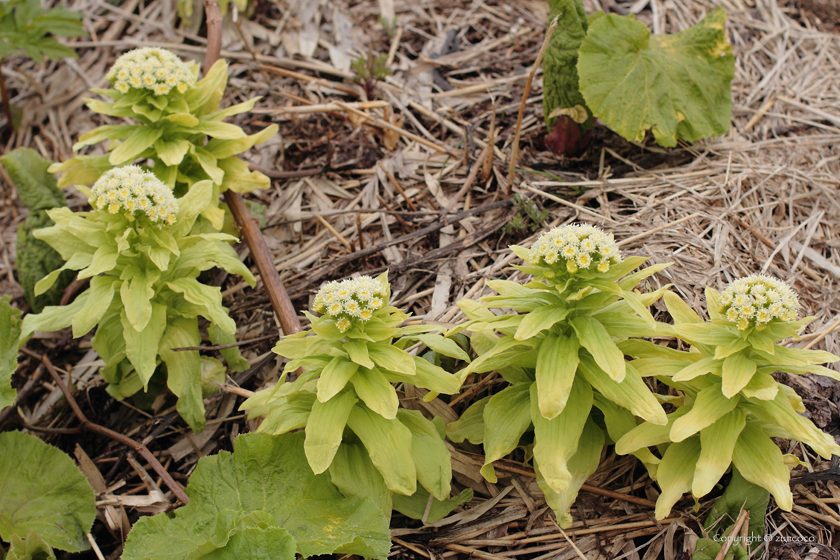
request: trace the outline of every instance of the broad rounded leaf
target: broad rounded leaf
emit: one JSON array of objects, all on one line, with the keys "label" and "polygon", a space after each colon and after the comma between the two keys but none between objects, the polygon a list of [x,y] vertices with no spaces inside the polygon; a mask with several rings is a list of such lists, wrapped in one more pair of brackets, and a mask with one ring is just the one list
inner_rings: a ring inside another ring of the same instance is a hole
[{"label": "broad rounded leaf", "polygon": [[36,531],[49,546],[72,552],[77,552],[89,549],[90,545],[85,535],[89,532],[96,514],[94,493],[84,476],[66,454],[35,437],[18,432],[0,433],[0,538],[10,542],[12,535],[25,536],[31,531]]},{"label": "broad rounded leaf", "polygon": [[638,20],[611,14],[594,21],[581,45],[577,66],[581,92],[593,114],[624,138],[633,141],[642,141],[646,131],[651,128],[658,144],[672,148],[679,138],[691,142],[714,135],[722,135],[729,130],[731,114],[730,82],[734,76],[734,58],[724,32],[726,12],[718,7],[695,26],[673,35],[652,36],[646,25]]},{"label": "broad rounded leaf", "polygon": [[[200,459],[187,487],[190,503],[175,511],[172,518],[165,514],[139,519],[129,535],[122,558],[126,560],[181,560],[185,558],[287,558],[285,548],[279,552],[270,547],[278,546],[273,537],[283,540],[285,530],[295,540],[297,552],[304,557],[338,552],[382,559],[386,558],[390,547],[387,521],[380,509],[368,500],[343,496],[331,482],[328,474],[316,475],[310,471],[303,449],[304,435],[300,433],[277,436],[262,434],[245,434],[236,438],[234,454],[224,452]],[[256,528],[266,532],[262,535],[253,533]],[[260,551],[252,557],[247,551]]]}]

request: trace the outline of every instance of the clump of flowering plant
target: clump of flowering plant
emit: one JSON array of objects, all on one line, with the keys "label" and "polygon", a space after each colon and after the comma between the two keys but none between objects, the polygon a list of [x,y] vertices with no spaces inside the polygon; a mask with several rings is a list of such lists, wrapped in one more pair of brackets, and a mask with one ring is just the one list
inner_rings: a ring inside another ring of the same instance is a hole
[{"label": "clump of flowering plant", "polygon": [[[236,239],[226,234],[190,233],[197,216],[214,202],[211,181],[197,182],[185,196],[176,200],[168,187],[149,172],[133,165],[107,171],[88,193],[94,211],[75,213],[64,207],[46,211],[56,225],[35,231],[35,237],[48,243],[67,263],[38,282],[34,288],[37,295],[50,288],[62,270],[78,270],[79,279],[90,278],[90,287],[67,306],[48,306],[40,313],[25,316],[21,334],[24,339],[35,331],[56,331],[72,325],[74,337],[81,337],[99,325],[91,344],[106,364],[101,373],[114,397],[124,398],[148,387],[156,371],[166,371],[168,388],[178,397],[177,410],[196,432],[204,428],[201,377],[203,359],[197,351],[176,351],[172,349],[200,345],[199,315],[210,321],[208,336],[219,344],[231,343],[237,326],[222,305],[220,288],[204,285],[196,279],[202,271],[217,267],[242,276],[253,286],[255,280],[228,242]],[[236,351],[225,355],[232,367],[241,367],[243,359]]]},{"label": "clump of flowering plant", "polygon": [[[111,101],[88,100],[88,108],[107,116],[132,119],[136,124],[103,125],[82,135],[73,149],[80,150],[84,147],[107,141],[108,154],[91,156],[81,155],[51,167],[51,172],[63,172],[59,180],[60,187],[76,184],[86,185],[95,182],[103,172],[114,166],[122,166],[141,160],[151,160],[151,171],[180,197],[198,181],[211,180],[216,195],[228,189],[240,192],[269,187],[270,182],[266,176],[250,169],[237,155],[270,138],[277,132],[277,125],[272,125],[253,135],[247,135],[240,127],[224,121],[229,117],[252,110],[259,97],[224,109],[220,105],[227,83],[227,63],[218,60],[201,80],[197,80],[198,64],[184,62],[171,52],[157,48],[140,48],[122,55],[106,75],[113,88],[93,90]],[[203,213],[217,229],[221,229],[224,215],[215,202]]]},{"label": "clump of flowering plant", "polygon": [[[625,358],[625,353],[633,354],[633,337],[660,335],[668,330],[654,321],[647,307],[660,298],[667,287],[648,294],[631,291],[641,281],[668,265],[657,265],[629,274],[646,260],[637,256],[623,259],[612,236],[590,225],[567,225],[544,233],[529,249],[515,246],[511,249],[527,263],[519,269],[536,277],[524,285],[509,281],[487,281],[487,285],[500,294],[482,298],[482,304],[465,300],[458,303],[469,320],[454,331],[472,330],[471,343],[478,356],[460,372],[461,377],[497,370],[511,385],[500,392],[479,401],[466,410],[458,422],[449,426],[449,439],[485,444],[485,463],[481,471],[490,482],[497,481],[492,462],[515,450],[526,431],[533,428],[533,458],[538,481],[562,527],[570,524],[569,510],[583,482],[597,467],[606,436],[615,441],[636,425],[635,414],[658,426],[667,422],[664,410],[639,373]],[[638,455],[653,473],[659,460],[646,449]],[[590,416],[594,406],[602,412],[606,430]],[[513,310],[518,313],[493,314],[492,308]]]},{"label": "clump of flowering plant", "polygon": [[795,321],[799,307],[797,295],[785,284],[767,276],[750,276],[735,281],[721,293],[707,287],[706,296],[710,322],[705,322],[674,294],[666,294],[665,302],[675,322],[674,333],[692,348],[686,352],[650,345],[636,354],[640,359],[630,362],[643,374],[654,375],[681,393],[678,408],[668,416],[668,423],[662,426],[643,423],[622,437],[615,446],[618,453],[630,453],[653,446],[667,445],[656,474],[662,493],[657,501],[656,514],[658,519],[664,518],[686,491],[697,499],[709,493],[731,466],[748,481],[769,491],[781,509],[790,511],[793,504],[789,484],[789,469],[798,463],[793,455],[783,455],[771,438],[777,437],[804,442],[825,459],[840,454],[840,445],[801,414],[806,411],[796,392],[771,377],[776,372],[795,374],[811,373],[840,379],[838,373],[819,364],[838,361],[837,357],[827,352],[786,347],[780,344],[785,339],[795,336],[812,318]]},{"label": "clump of flowering plant", "polygon": [[[321,317],[306,313],[311,329],[281,339],[273,350],[289,360],[277,385],[258,392],[241,405],[251,417],[266,416],[258,430],[276,435],[305,427],[305,456],[315,474],[328,471],[333,481],[343,492],[370,498],[389,515],[396,495],[411,496],[422,495],[424,508],[430,494],[440,501],[449,499],[451,474],[450,457],[443,439],[443,426],[428,420],[418,411],[400,409],[398,395],[392,383],[410,384],[437,393],[454,394],[460,386],[458,378],[405,348],[419,342],[441,355],[467,360],[468,356],[454,341],[432,333],[437,327],[425,325],[400,326],[409,316],[389,304],[390,290],[386,275],[377,278],[363,277],[325,284],[314,298],[313,309]],[[285,376],[300,367],[304,372],[293,382],[284,384]]]}]

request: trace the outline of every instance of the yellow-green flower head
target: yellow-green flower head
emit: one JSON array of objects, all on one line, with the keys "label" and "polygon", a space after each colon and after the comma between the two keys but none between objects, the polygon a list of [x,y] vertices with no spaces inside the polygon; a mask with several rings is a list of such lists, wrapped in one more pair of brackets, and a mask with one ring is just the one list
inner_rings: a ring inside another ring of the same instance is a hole
[{"label": "yellow-green flower head", "polygon": [[369,276],[361,276],[353,279],[347,279],[339,282],[335,281],[324,284],[316,295],[313,302],[313,311],[323,314],[336,319],[336,325],[342,333],[347,331],[355,321],[363,323],[372,318],[374,312],[388,304],[388,286],[384,283]]},{"label": "yellow-green flower head", "polygon": [[721,300],[722,310],[728,320],[736,325],[740,331],[752,327],[760,329],[773,320],[788,321],[796,320],[799,309],[799,302],[796,293],[785,283],[777,279],[763,275],[752,275],[734,281],[723,291]]},{"label": "yellow-green flower head", "polygon": [[164,49],[156,48],[140,48],[128,52],[119,57],[106,76],[119,92],[126,93],[131,89],[146,89],[151,91],[156,95],[167,95],[173,88],[182,93],[196,84],[196,78],[189,66],[173,53]]},{"label": "yellow-green flower head", "polygon": [[608,272],[611,266],[621,262],[621,255],[613,236],[594,226],[573,224],[555,228],[541,235],[531,247],[529,264],[547,269],[546,277],[551,278],[557,273],[565,272],[573,274],[580,270],[589,270],[603,273]]},{"label": "yellow-green flower head", "polygon": [[144,170],[138,166],[132,165],[109,170],[98,179],[91,189],[90,202],[93,207],[113,214],[122,213],[129,219],[134,219],[137,212],[142,213],[152,222],[159,225],[171,225],[175,222],[178,204],[170,189],[152,173]]}]

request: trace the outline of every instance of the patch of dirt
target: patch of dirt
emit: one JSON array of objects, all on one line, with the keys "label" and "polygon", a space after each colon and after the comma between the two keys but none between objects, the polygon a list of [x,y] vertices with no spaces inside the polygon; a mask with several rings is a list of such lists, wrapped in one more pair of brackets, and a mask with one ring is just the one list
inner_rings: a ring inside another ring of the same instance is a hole
[{"label": "patch of dirt", "polygon": [[821,31],[840,33],[840,4],[835,0],[794,0],[788,3],[788,7],[792,9],[791,18],[798,19],[804,24],[809,23]]}]

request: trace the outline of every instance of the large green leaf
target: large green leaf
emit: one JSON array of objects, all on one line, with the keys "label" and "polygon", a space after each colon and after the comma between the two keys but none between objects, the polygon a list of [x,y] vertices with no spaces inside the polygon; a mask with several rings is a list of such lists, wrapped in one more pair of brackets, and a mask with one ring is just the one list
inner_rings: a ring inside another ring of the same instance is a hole
[{"label": "large green leaf", "polygon": [[551,420],[560,414],[565,408],[575,379],[578,366],[580,345],[576,336],[558,336],[551,334],[541,342],[538,353],[536,368],[536,386],[540,413],[544,418]]},{"label": "large green leaf", "polygon": [[308,461],[313,471],[317,474],[323,473],[330,465],[341,443],[346,423],[357,399],[352,391],[346,391],[323,403],[317,400],[313,404],[306,426],[306,435],[304,449]]},{"label": "large green leaf", "polygon": [[126,356],[134,367],[143,382],[144,387],[148,386],[149,381],[154,373],[157,363],[157,357],[161,339],[167,326],[166,313],[166,306],[158,303],[152,303],[152,313],[149,321],[143,330],[137,331],[129,322],[124,310],[120,313],[125,346]]},{"label": "large green leaf", "polygon": [[64,195],[58,187],[55,176],[47,172],[51,162],[45,159],[35,150],[28,148],[20,148],[4,155],[0,160],[4,167],[17,191],[20,200],[31,212],[67,206]]},{"label": "large green leaf", "polygon": [[10,306],[11,296],[1,296],[0,301],[0,409],[13,404],[16,397],[16,390],[11,387],[11,378],[17,369],[20,333],[21,333],[21,311]]},{"label": "large green leaf", "polygon": [[664,519],[670,512],[672,507],[686,492],[690,491],[695,468],[701,449],[700,438],[695,436],[678,443],[672,443],[667,449],[657,470],[657,479],[662,491],[656,503],[655,516],[657,520]]},{"label": "large green leaf", "polygon": [[203,431],[205,424],[204,409],[201,386],[201,363],[198,351],[192,350],[175,352],[174,348],[192,347],[199,346],[201,342],[197,320],[178,317],[173,320],[167,327],[161,339],[159,354],[167,367],[167,386],[178,398],[176,406],[178,412],[196,433]]},{"label": "large green leaf", "polygon": [[593,22],[581,44],[577,68],[580,78],[580,90],[593,114],[627,140],[642,141],[646,130],[651,129],[658,144],[669,147],[675,146],[678,140],[695,141],[709,136],[725,134],[729,129],[731,114],[730,82],[734,76],[734,57],[724,31],[726,12],[718,7],[696,25],[674,35],[652,36],[645,24],[632,18],[610,14]]},{"label": "large green leaf", "polygon": [[485,462],[481,469],[481,474],[489,481],[495,483],[497,479],[492,462],[503,457],[515,449],[518,445],[521,437],[531,424],[531,383],[520,383],[509,387],[490,397],[484,409],[483,415],[485,427],[484,441],[485,455]]},{"label": "large green leaf", "polygon": [[[451,490],[451,458],[442,434],[435,423],[425,418],[418,410],[399,410],[398,418],[401,423],[408,428],[412,435],[411,453],[417,470],[418,481],[438,500],[444,500],[449,497]],[[443,420],[434,419],[442,425]]]},{"label": "large green leaf", "polygon": [[30,531],[36,531],[49,546],[72,552],[77,552],[89,549],[90,545],[85,535],[89,532],[96,514],[94,493],[86,479],[67,455],[35,437],[18,432],[0,433],[0,538],[9,542],[14,534],[24,538]]},{"label": "large green leaf", "polygon": [[393,492],[411,496],[416,490],[416,468],[411,453],[413,435],[398,419],[388,420],[359,404],[353,408],[348,419],[347,425],[363,443],[369,454],[372,462],[382,475],[388,488]]},{"label": "large green leaf", "polygon": [[551,130],[555,117],[550,116],[554,110],[586,105],[580,91],[577,66],[579,48],[586,35],[588,20],[581,0],[549,0],[549,21],[559,16],[557,27],[554,30],[543,60],[544,90],[543,112],[546,124]]},{"label": "large green leaf", "polygon": [[[275,539],[283,540],[283,528],[295,540],[297,553],[306,556],[342,553],[385,559],[390,547],[387,519],[377,506],[367,500],[343,496],[331,482],[328,474],[314,475],[309,468],[303,451],[304,435],[300,433],[280,436],[261,434],[240,435],[235,442],[235,452],[201,458],[190,479],[187,492],[191,499],[189,504],[175,511],[171,518],[165,514],[142,518],[132,527],[122,556],[124,560],[181,560],[185,558],[290,558],[285,549],[267,553],[276,546]],[[253,557],[243,545],[247,544],[252,549],[260,542],[260,553]],[[266,531],[265,538],[247,532],[257,528]],[[244,531],[242,544],[234,536]]]}]

